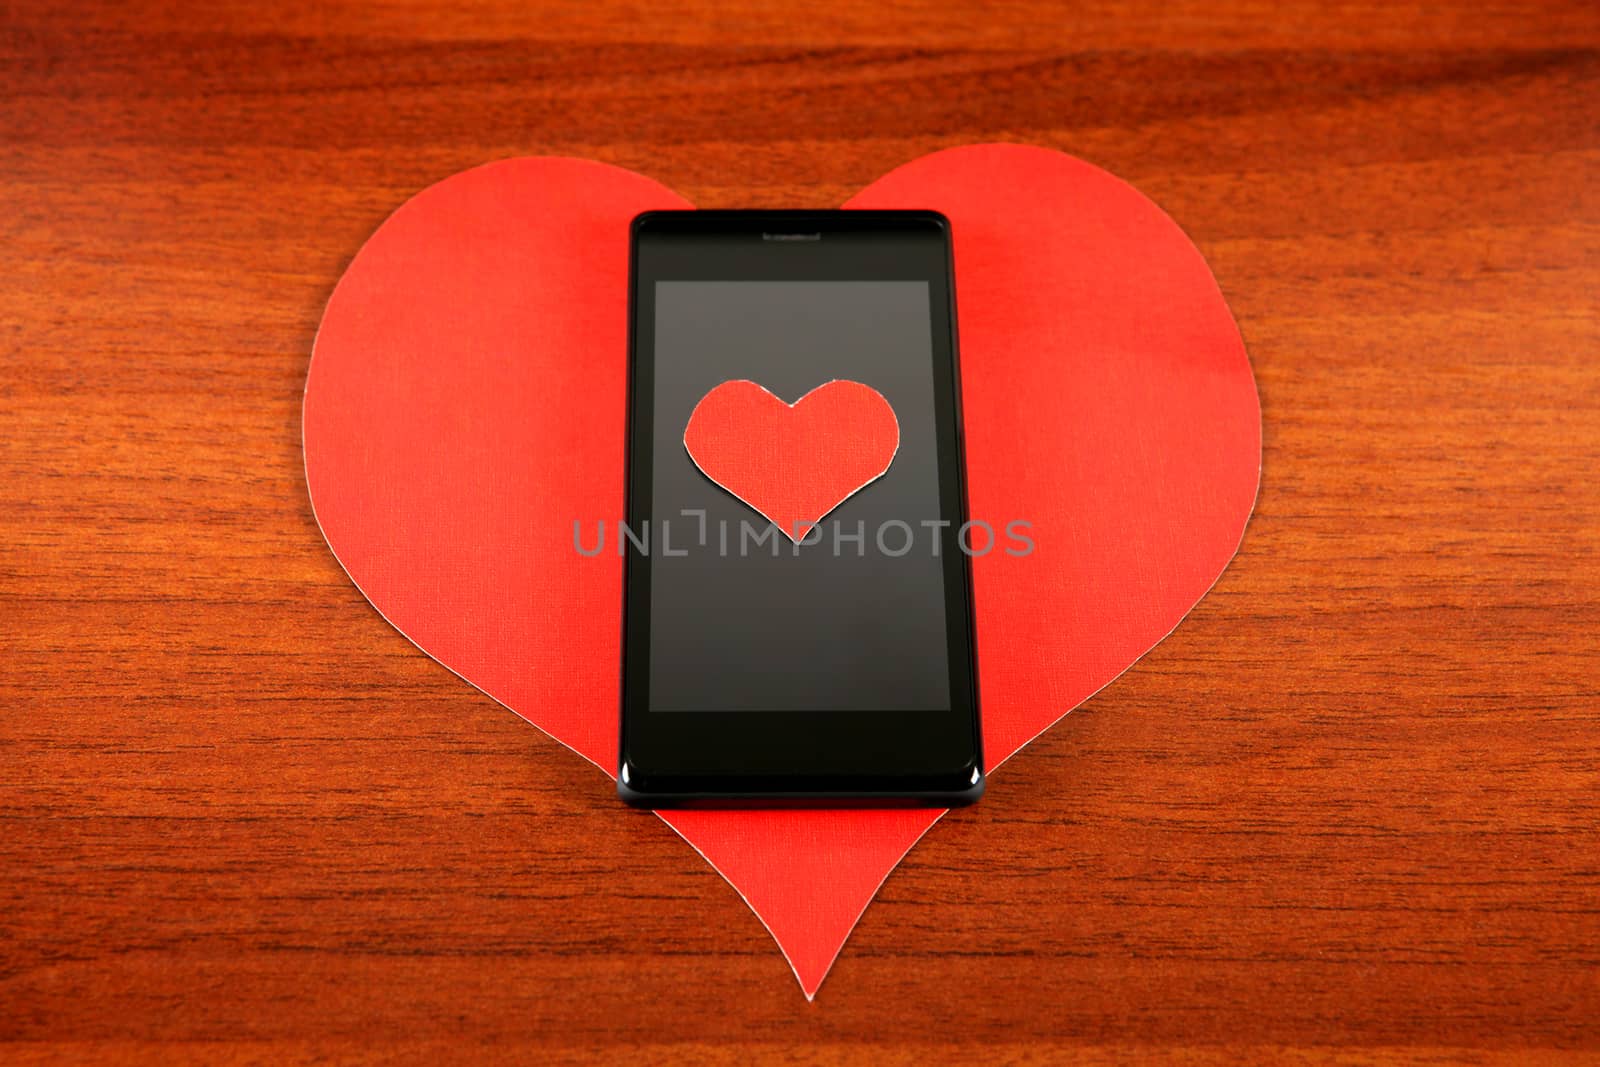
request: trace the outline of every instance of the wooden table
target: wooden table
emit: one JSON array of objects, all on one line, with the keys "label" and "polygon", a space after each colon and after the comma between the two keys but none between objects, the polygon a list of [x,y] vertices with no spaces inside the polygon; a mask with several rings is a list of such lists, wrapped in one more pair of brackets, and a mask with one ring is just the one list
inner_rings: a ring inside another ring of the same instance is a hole
[{"label": "wooden table", "polygon": [[[1136,1058],[1199,1060],[1600,1056],[1600,7],[1583,3],[1214,3],[1056,5],[1018,0],[980,12],[931,3],[450,4],[420,0],[371,7],[222,3],[13,4],[0,29],[0,1039],[0,1060],[135,1058],[204,1062],[373,1059],[950,1062]],[[597,772],[423,657],[364,603],[323,545],[306,501],[298,413],[312,335],[332,285],[365,236],[408,194],[460,168],[515,153],[585,155],[645,171],[706,206],[832,205],[891,166],[943,145],[1011,138],[1069,150],[1134,181],[1185,225],[1213,265],[1255,361],[1266,416],[1263,493],[1237,561],[1183,626],[1139,665],[1003,769],[986,801],[941,823],[889,880],[811,1006],[758,922],[726,884],[654,819],[625,817]]]}]

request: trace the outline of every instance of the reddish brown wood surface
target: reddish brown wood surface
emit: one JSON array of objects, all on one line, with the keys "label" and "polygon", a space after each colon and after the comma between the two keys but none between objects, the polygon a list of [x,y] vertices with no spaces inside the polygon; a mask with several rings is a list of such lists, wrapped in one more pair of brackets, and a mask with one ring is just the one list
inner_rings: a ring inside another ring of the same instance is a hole
[{"label": "reddish brown wood surface", "polygon": [[[1600,11],[1586,3],[1034,3],[583,4],[134,3],[7,5],[0,18],[0,1058],[271,1062],[300,1059],[976,1062],[1083,1058],[1562,1058],[1600,1055]],[[988,799],[938,826],[883,888],[814,1004],[806,1004],[771,940],[729,887],[655,819],[623,812],[596,771],[426,659],[364,604],[322,543],[307,504],[297,433],[304,372],[322,304],[361,240],[409,193],[462,167],[511,154],[577,153],[637,168],[707,206],[831,205],[890,167],[933,148],[1012,138],[1075,152],[1139,184],[1195,236],[1236,312],[1260,381],[1266,437],[1261,502],[1236,563],[1189,620],[1148,658],[998,773]]]}]

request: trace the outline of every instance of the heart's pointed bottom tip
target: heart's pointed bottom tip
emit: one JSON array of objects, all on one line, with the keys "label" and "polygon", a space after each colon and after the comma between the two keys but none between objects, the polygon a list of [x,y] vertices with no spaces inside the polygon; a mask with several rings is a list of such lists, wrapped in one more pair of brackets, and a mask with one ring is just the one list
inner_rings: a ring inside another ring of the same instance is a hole
[{"label": "heart's pointed bottom tip", "polygon": [[704,830],[716,817],[683,827],[672,821],[673,827],[728,882],[774,939],[807,999],[813,999],[884,884],[922,837],[941,819],[946,810],[916,808],[797,811],[764,813],[767,831],[791,844],[781,855],[767,854],[759,864],[746,854],[702,847],[685,829]]}]

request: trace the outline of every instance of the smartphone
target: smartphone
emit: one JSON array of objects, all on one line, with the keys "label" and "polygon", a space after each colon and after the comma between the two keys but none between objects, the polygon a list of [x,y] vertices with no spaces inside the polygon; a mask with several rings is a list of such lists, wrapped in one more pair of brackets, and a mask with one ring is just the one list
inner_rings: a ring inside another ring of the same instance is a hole
[{"label": "smartphone", "polygon": [[984,788],[973,619],[950,224],[932,211],[686,211],[645,212],[632,223],[625,519],[616,543],[625,556],[619,795],[636,806],[950,806],[976,801]]}]

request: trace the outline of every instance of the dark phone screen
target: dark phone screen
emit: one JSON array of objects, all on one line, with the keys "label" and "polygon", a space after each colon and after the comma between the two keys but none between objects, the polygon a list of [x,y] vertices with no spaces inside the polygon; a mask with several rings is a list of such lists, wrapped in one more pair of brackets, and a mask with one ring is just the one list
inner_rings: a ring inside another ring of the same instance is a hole
[{"label": "dark phone screen", "polygon": [[[948,711],[952,707],[942,529],[940,478],[929,283],[921,280],[706,280],[658,280],[654,284],[651,510],[654,528],[649,583],[648,709],[666,712],[785,711]],[[899,424],[900,444],[887,471],[830,512],[802,546],[779,534],[770,521],[708,478],[687,454],[683,433],[696,404],[713,388],[734,378],[754,381],[788,404],[833,379],[861,382],[887,399]]]}]

